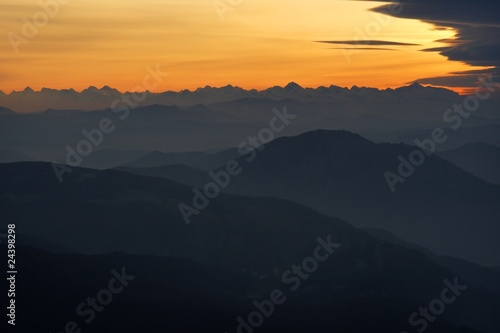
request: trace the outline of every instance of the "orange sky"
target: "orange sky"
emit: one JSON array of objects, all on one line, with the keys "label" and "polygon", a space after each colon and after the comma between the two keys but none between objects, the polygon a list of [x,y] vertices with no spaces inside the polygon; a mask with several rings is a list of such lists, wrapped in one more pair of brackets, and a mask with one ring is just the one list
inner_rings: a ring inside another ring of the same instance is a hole
[{"label": "orange sky", "polygon": [[[39,91],[42,87],[83,89],[91,85],[100,87],[108,85],[123,91],[131,89],[141,83],[148,66],[154,67],[159,63],[163,71],[170,73],[169,78],[158,87],[157,91],[191,89],[207,85],[222,86],[229,84],[260,89],[295,81],[303,86],[314,87],[324,85],[385,87],[397,87],[420,78],[446,75],[451,72],[470,70],[470,66],[457,62],[452,62],[435,52],[421,52],[420,50],[444,45],[433,41],[455,36],[453,30],[436,30],[432,25],[414,20],[397,19],[372,13],[369,9],[382,4],[377,2],[326,0],[312,0],[305,2],[278,0],[243,0],[224,13],[222,21],[211,0],[75,0],[50,8],[55,11],[52,16],[46,15],[37,0],[4,0],[0,6],[0,28],[5,37],[0,42],[0,91],[23,90],[27,86]],[[405,43],[420,44],[415,46],[376,46],[392,50],[357,50],[348,58],[342,45],[315,43],[320,40],[356,40],[357,31],[364,31],[364,38]],[[34,17],[40,21],[36,33],[27,30],[24,21],[32,22]],[[41,0],[53,3],[57,0]],[[224,4],[228,0],[216,0]]]}]

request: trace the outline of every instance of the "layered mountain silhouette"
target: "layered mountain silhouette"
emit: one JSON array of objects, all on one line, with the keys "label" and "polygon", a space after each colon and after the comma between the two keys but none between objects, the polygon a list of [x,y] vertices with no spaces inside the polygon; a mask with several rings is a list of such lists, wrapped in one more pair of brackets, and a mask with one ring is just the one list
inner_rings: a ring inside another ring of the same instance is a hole
[{"label": "layered mountain silhouette", "polygon": [[[148,104],[191,106],[198,104],[205,104],[220,103],[234,100],[250,98],[261,98],[277,100],[292,98],[302,102],[315,101],[325,101],[336,100],[345,98],[352,99],[360,97],[371,98],[385,95],[398,98],[416,95],[420,97],[439,98],[456,98],[457,94],[449,90],[440,88],[424,87],[417,83],[396,89],[378,90],[380,89],[354,86],[350,89],[336,86],[313,88],[304,88],[293,82],[284,87],[276,86],[260,91],[254,89],[248,90],[230,85],[218,88],[208,86],[191,91],[183,90],[178,92],[170,91],[156,93],[148,92]],[[28,87],[21,91],[14,91],[8,94],[0,93],[0,104],[20,112],[26,112],[41,111],[47,109],[74,109],[93,110],[107,108],[115,100],[130,92],[122,92],[107,86],[100,88],[92,86],[79,92],[72,89],[64,89],[60,90],[47,88],[43,88],[38,92]]]},{"label": "layered mountain silhouette", "polygon": [[[148,93],[142,101],[108,86],[88,88],[82,91],[49,89],[0,92],[0,207],[3,222],[0,226],[0,254],[10,254],[4,240],[8,225],[15,224],[17,270],[17,332],[257,332],[375,332],[498,333],[500,306],[500,173],[500,122],[498,90],[490,94],[471,115],[459,114],[456,106],[473,100],[452,91],[413,83],[400,88],[383,90],[359,86],[305,88],[293,82],[258,91],[231,86]],[[94,308],[95,317],[87,323],[77,308],[94,297],[103,302],[114,275],[125,271],[134,278],[102,309]],[[277,288],[283,291],[286,300],[269,310],[262,308]],[[12,288],[5,276],[0,281],[1,290]],[[262,312],[262,325],[248,325],[259,316],[255,311]],[[447,135],[437,144],[436,133]],[[280,119],[285,126],[275,127]]]},{"label": "layered mountain silhouette", "polygon": [[[57,161],[65,159],[68,146],[74,149],[85,137],[81,131],[98,129],[101,119],[110,119],[114,128],[94,150],[110,150],[178,153],[183,152],[199,152],[236,147],[249,135],[257,133],[268,125],[273,116],[273,110],[286,108],[299,119],[275,136],[294,135],[317,129],[343,129],[359,133],[376,142],[402,142],[413,144],[415,139],[428,137],[435,127],[449,128],[454,122],[444,121],[444,113],[455,105],[463,103],[466,98],[446,89],[427,87],[415,84],[395,89],[382,90],[363,87],[342,88],[336,86],[312,88],[303,88],[296,84],[291,83],[284,87],[273,87],[260,91],[243,89],[231,86],[219,88],[206,87],[191,91],[152,93],[144,100],[126,103],[123,99],[127,95],[109,87],[98,88],[90,87],[84,91],[43,89],[37,93],[31,89],[0,95],[0,104],[22,112],[18,113],[8,111],[0,112],[0,150],[9,149],[19,151],[38,160]],[[495,92],[490,98],[481,102],[481,107],[462,122],[460,130],[450,131],[449,139],[437,150],[450,150],[465,144],[479,141],[500,146],[499,117],[497,107],[500,96]],[[80,165],[100,168],[126,164],[118,155],[116,160],[99,165],[89,164]]]},{"label": "layered mountain silhouette", "polygon": [[[397,174],[400,163],[399,156],[407,159],[416,148],[402,144],[376,144],[358,135],[345,131],[330,131],[318,130],[293,137],[279,138],[266,145],[251,162],[246,162],[249,156],[239,158],[243,171],[240,176],[234,177],[226,190],[231,193],[255,196],[273,196],[301,203],[327,214],[345,219],[357,226],[383,228],[406,240],[419,244],[441,255],[451,255],[484,264],[495,264],[499,262],[498,254],[500,249],[497,241],[500,231],[498,202],[500,194],[500,188],[479,179],[437,156],[429,156],[404,182],[396,185],[396,192],[392,193],[384,175],[388,171]],[[146,170],[126,170],[144,175],[160,176],[191,185],[202,187],[211,180],[207,173],[204,182],[198,170],[185,169],[169,175],[165,167]]]},{"label": "layered mountain silhouette", "polygon": [[[83,161],[92,159],[97,150],[120,151],[133,153],[139,151],[150,152],[154,151],[169,152],[203,151],[236,146],[247,137],[241,133],[255,133],[261,129],[265,122],[248,122],[222,112],[213,112],[202,106],[194,106],[185,110],[175,106],[152,105],[147,107],[132,109],[126,111],[114,112],[110,109],[92,112],[78,111],[48,110],[40,113],[7,115],[1,116],[0,127],[0,150],[17,150],[38,160],[51,161],[63,161],[73,151],[78,151],[78,145],[83,141],[91,142],[88,137],[93,134],[92,152]],[[111,121],[109,133],[96,134],[103,118]],[[124,164],[140,157],[136,155],[126,162],[118,155],[114,161],[106,162],[108,167]],[[274,115],[269,107],[267,123]],[[291,128],[289,133],[299,133],[300,129]]]},{"label": "layered mountain silhouette", "polygon": [[[116,112],[109,109],[93,112],[73,110],[48,110],[40,113],[0,115],[0,150],[14,150],[42,161],[64,161],[71,150],[76,150],[82,141],[89,141],[89,133],[94,133],[92,151],[80,166],[106,168],[125,164],[141,157],[137,152],[164,152],[169,153],[214,151],[237,146],[251,135],[257,135],[262,128],[267,128],[274,115],[273,110],[287,108],[289,113],[297,116],[297,121],[292,122],[281,132],[274,136],[295,135],[317,129],[345,129],[359,133],[376,142],[404,142],[413,145],[415,140],[430,138],[433,128],[445,125],[433,115],[440,111],[434,107],[427,117],[421,113],[416,100],[412,105],[415,109],[410,113],[428,120],[410,120],[401,115],[398,107],[369,109],[369,105],[356,107],[347,101],[348,109],[334,103],[305,103],[288,100],[277,101],[256,99],[236,101],[214,106],[195,106],[184,109],[173,106],[154,105]],[[449,139],[436,148],[440,151],[479,141],[500,146],[500,135],[495,120],[484,120],[479,127],[464,127],[456,131],[449,130]],[[111,132],[103,134],[102,141],[95,132],[104,118],[111,121]],[[109,157],[101,156],[106,160],[101,163],[94,155],[98,151],[107,151]],[[125,151],[132,156],[124,159]]]},{"label": "layered mountain silhouette", "polygon": [[[21,249],[19,253],[24,263],[20,301],[31,299],[28,313],[35,313],[31,321],[23,321],[27,333],[35,324],[53,331],[73,318],[75,306],[108,285],[110,270],[124,268],[137,278],[95,322],[97,333],[115,326],[126,332],[132,332],[141,325],[154,329],[205,326],[207,331],[236,330],[238,316],[247,316],[254,300],[264,300],[274,288],[290,288],[281,281],[283,272],[312,255],[319,239],[340,244],[326,261],[320,263],[316,272],[304,280],[302,287],[287,294],[288,301],[263,329],[271,332],[279,327],[293,327],[303,330],[313,321],[313,330],[368,330],[384,332],[388,329],[409,329],[408,317],[422,305],[440,297],[445,280],[468,286],[435,322],[429,325],[429,332],[475,332],[460,326],[493,333],[499,325],[500,295],[464,279],[415,250],[391,244],[353,227],[344,221],[318,213],[306,207],[280,199],[247,197],[220,194],[187,226],[179,213],[178,204],[192,199],[191,188],[160,178],[138,176],[118,171],[105,171],[77,168],[61,183],[56,180],[50,163],[27,162],[0,165],[0,205],[8,223],[16,223],[17,237],[41,238],[78,254],[52,254],[30,249]],[[134,315],[143,318],[146,324],[134,321]],[[54,276],[65,276],[63,283]],[[45,305],[37,313],[41,300]],[[118,251],[126,254],[106,254]],[[366,320],[354,320],[362,315]]]}]

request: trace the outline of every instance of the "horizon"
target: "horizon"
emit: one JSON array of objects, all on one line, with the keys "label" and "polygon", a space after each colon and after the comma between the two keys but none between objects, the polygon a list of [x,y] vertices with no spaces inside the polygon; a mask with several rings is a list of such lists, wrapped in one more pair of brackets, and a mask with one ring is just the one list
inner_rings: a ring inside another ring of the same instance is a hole
[{"label": "horizon", "polygon": [[[392,95],[402,91],[409,96],[420,96],[426,99],[434,95],[444,102],[460,96],[464,97],[477,95],[477,89],[486,90],[497,85],[490,76],[477,77],[479,81],[486,80],[488,86],[481,88],[471,89],[461,95],[455,91],[442,87],[438,87],[431,85],[425,85],[415,82],[399,87],[382,89],[362,86],[342,87],[334,85],[315,87],[303,87],[294,82],[290,82],[284,86],[275,86],[260,90],[253,89],[249,90],[237,86],[229,85],[218,87],[205,86],[192,90],[186,89],[179,91],[149,91],[144,87],[137,86],[137,90],[124,92],[112,87],[106,86],[101,87],[91,86],[80,91],[73,89],[59,89],[44,88],[36,91],[27,86],[24,90],[7,93],[0,91],[0,106],[21,113],[42,112],[46,110],[71,110],[90,111],[112,109],[119,98],[124,101],[131,98],[137,101],[137,106],[144,107],[153,105],[168,106],[175,106],[183,108],[199,105],[208,105],[216,103],[227,103],[252,99],[280,101],[289,99],[304,102],[310,102],[315,100],[332,101],[338,100],[339,96],[362,96],[366,94],[378,94],[388,103],[393,99]],[[495,92],[492,97],[497,96]],[[129,106],[134,105],[127,102]]]},{"label": "horizon", "polygon": [[[316,0],[305,6],[281,0],[271,3],[262,0],[233,2],[232,7],[219,0],[212,2],[198,0],[189,3],[149,0],[141,3],[108,1],[60,1],[60,5],[42,6],[34,0],[22,4],[8,0],[0,18],[5,24],[5,39],[0,42],[1,62],[10,66],[0,68],[0,91],[18,91],[28,86],[36,90],[48,85],[53,88],[82,90],[90,86],[112,86],[122,91],[130,91],[144,75],[144,67],[159,64],[172,75],[156,91],[179,91],[207,86],[222,87],[230,84],[249,90],[283,85],[294,80],[302,86],[313,87],[334,85],[343,87],[364,86],[381,89],[401,87],[411,81],[446,88],[462,94],[475,86],[477,73],[498,73],[496,61],[488,55],[475,52],[475,43],[496,43],[494,31],[472,36],[477,40],[464,39],[462,35],[473,30],[467,25],[457,25],[463,13],[448,12],[438,21],[423,3],[342,0],[334,1]],[[482,20],[472,17],[474,27],[492,30],[489,18]]]},{"label": "horizon", "polygon": [[385,88],[381,88],[369,86],[356,85],[348,86],[340,86],[333,84],[325,86],[326,85],[314,86],[303,86],[293,81],[291,81],[284,85],[275,85],[260,89],[254,88],[244,88],[240,86],[229,84],[218,86],[209,86],[211,85],[202,86],[192,89],[187,88],[179,90],[150,91],[146,90],[121,90],[112,86],[106,85],[101,86],[91,85],[80,90],[72,88],[57,88],[43,87],[37,90],[32,89],[29,85],[20,90],[13,90],[9,92],[0,89],[0,91],[7,95],[14,93],[18,93],[27,91],[31,91],[35,93],[43,92],[43,90],[60,91],[73,91],[79,93],[89,90],[104,90],[108,89],[115,90],[122,94],[138,92],[147,92],[153,94],[160,94],[168,92],[179,93],[187,91],[190,92],[194,92],[205,89],[215,89],[230,88],[241,89],[247,91],[252,91],[254,90],[260,92],[274,88],[281,88],[283,89],[290,85],[296,85],[303,89],[310,89],[314,90],[320,88],[332,88],[332,87],[350,90],[357,88],[376,89],[380,91],[390,90],[394,90],[415,85],[427,88],[446,89],[446,90],[455,91],[446,87],[438,86],[427,84],[422,84],[418,82],[408,82],[400,86],[393,88],[389,87]]}]

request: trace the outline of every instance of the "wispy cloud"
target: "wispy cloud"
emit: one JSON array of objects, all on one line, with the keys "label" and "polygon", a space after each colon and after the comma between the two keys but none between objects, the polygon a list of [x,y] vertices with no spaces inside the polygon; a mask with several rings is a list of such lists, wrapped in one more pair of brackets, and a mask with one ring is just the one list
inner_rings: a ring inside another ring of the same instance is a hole
[{"label": "wispy cloud", "polygon": [[419,44],[407,43],[390,41],[378,40],[331,40],[329,41],[317,41],[315,42],[322,43],[334,44],[347,45],[376,45],[397,46],[415,46]]},{"label": "wispy cloud", "polygon": [[336,49],[353,50],[371,50],[388,51],[397,51],[394,49],[386,48],[368,47],[340,47],[338,48],[333,48],[331,49]]}]

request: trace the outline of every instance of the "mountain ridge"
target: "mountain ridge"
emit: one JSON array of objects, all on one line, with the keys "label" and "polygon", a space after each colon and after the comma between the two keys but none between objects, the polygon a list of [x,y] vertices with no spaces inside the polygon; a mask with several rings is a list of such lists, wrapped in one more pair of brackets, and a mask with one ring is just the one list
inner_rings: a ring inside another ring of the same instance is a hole
[{"label": "mountain ridge", "polygon": [[[250,155],[238,157],[238,161],[243,169],[242,174],[232,178],[226,192],[240,195],[277,197],[302,204],[329,215],[340,217],[359,227],[377,227],[391,231],[401,238],[424,246],[442,255],[451,255],[487,265],[490,261],[494,264],[500,260],[496,254],[499,250],[495,238],[500,232],[497,217],[500,209],[496,203],[500,198],[500,186],[488,183],[435,155],[426,158],[425,163],[414,171],[403,184],[398,184],[396,193],[392,193],[384,177],[386,171],[398,172],[399,156],[407,158],[417,147],[404,144],[374,143],[357,134],[345,131],[317,130],[294,136],[277,138],[269,143],[250,161]],[[173,169],[165,166],[148,169],[126,169],[126,171],[143,175],[162,177],[194,186],[202,187],[211,181],[209,175],[180,165]],[[454,229],[461,230],[454,235],[461,240],[444,245],[439,239],[446,236],[447,232]],[[488,232],[472,234],[466,230],[474,227],[471,222],[478,220]],[[469,243],[474,250],[462,248],[463,242]],[[427,237],[431,229],[435,233],[435,237]],[[417,210],[414,205],[415,201],[421,203]]]},{"label": "mountain ridge", "polygon": [[[77,252],[94,255],[83,259],[89,264],[97,263],[109,271],[110,267],[99,260],[103,254],[120,251],[132,255],[150,255],[179,258],[244,275],[274,289],[285,270],[307,258],[318,245],[318,237],[340,245],[312,277],[303,282],[307,285],[291,295],[288,303],[292,308],[298,306],[310,307],[327,306],[333,302],[354,301],[361,298],[371,305],[376,299],[401,300],[415,304],[410,309],[438,296],[444,280],[453,281],[454,275],[447,269],[431,261],[423,254],[415,250],[402,248],[376,238],[344,221],[318,213],[302,205],[274,198],[254,198],[221,194],[188,226],[184,224],[176,205],[193,197],[190,188],[164,179],[138,176],[116,171],[76,168],[62,184],[53,177],[51,163],[24,162],[0,165],[0,206],[9,218],[8,223],[15,223],[19,238],[28,231],[33,237],[40,236],[49,242],[55,239],[63,246]],[[450,307],[441,317],[456,324],[492,332],[500,323],[497,314],[500,308],[500,297],[481,287],[467,283],[468,289],[454,307]],[[72,270],[71,276],[80,276],[81,271],[72,269],[80,259],[80,255],[64,255],[64,264],[54,271]],[[184,271],[174,272],[163,266],[149,265],[149,270],[160,270],[174,278]],[[113,265],[136,267],[137,263],[115,258]],[[30,266],[54,267],[55,261],[47,266],[31,255]],[[251,298],[263,299],[269,290],[265,288]],[[410,312],[405,310],[399,318],[400,324],[404,324]],[[141,281],[139,272],[146,272],[145,268],[137,268],[137,281]],[[149,296],[157,291],[147,282]],[[52,292],[50,288],[43,288],[42,293]],[[49,281],[59,282],[49,275]],[[39,284],[29,284],[34,288],[38,288]],[[477,306],[477,300],[482,300],[481,306]]]},{"label": "mountain ridge", "polygon": [[[343,96],[380,95],[397,96],[409,94],[429,94],[429,96],[442,96],[446,98],[453,98],[459,96],[455,92],[441,88],[418,86],[412,84],[393,89],[389,88],[383,89],[353,86],[349,88],[332,85],[313,88],[305,88],[294,82],[290,82],[283,86],[275,86],[260,90],[252,89],[245,89],[240,87],[229,85],[218,87],[205,86],[191,90],[148,92],[148,100],[153,100],[148,104],[154,104],[188,106],[199,104],[220,103],[245,98],[268,98],[275,99],[294,98],[305,102],[309,101],[334,100]],[[106,108],[116,99],[120,99],[123,95],[133,93],[129,91],[122,92],[109,86],[98,87],[90,86],[77,92],[74,88],[66,89],[41,88],[38,92],[28,87],[23,90],[0,94],[0,104],[14,109],[19,112],[33,112],[51,108],[56,109],[73,109],[92,110]],[[32,102],[25,101],[28,97]]]}]

